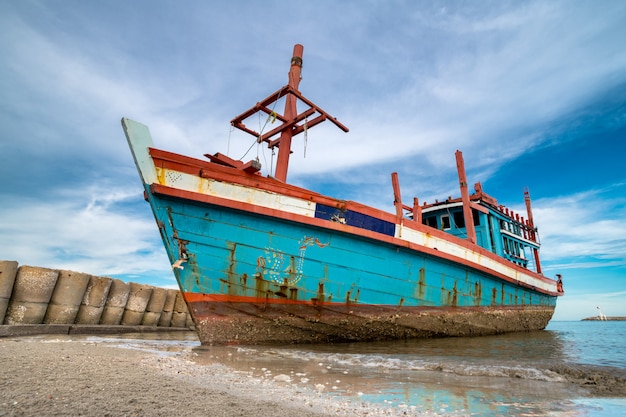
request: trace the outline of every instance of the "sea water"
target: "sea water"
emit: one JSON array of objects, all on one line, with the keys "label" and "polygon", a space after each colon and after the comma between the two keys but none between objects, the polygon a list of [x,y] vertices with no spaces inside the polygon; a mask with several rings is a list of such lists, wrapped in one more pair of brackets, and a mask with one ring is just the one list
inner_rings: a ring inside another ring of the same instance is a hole
[{"label": "sea water", "polygon": [[279,376],[299,386],[353,405],[361,403],[389,411],[386,415],[489,416],[626,416],[626,321],[582,322],[551,322],[545,331],[470,338],[424,339],[370,343],[274,346],[231,346],[209,347],[201,346],[195,337],[174,335],[174,340],[164,340],[164,335],[142,336],[161,340],[144,345],[130,336],[122,338],[127,347],[162,351],[191,350],[198,365],[218,363],[260,378],[272,379]]},{"label": "sea water", "polygon": [[518,333],[486,337],[429,339],[368,343],[258,347],[197,348],[199,362],[219,360],[232,367],[262,375],[288,375],[294,382],[314,387],[324,394],[355,402],[363,402],[394,410],[397,415],[498,416],[626,416],[626,321],[582,322],[551,322],[545,331]]}]

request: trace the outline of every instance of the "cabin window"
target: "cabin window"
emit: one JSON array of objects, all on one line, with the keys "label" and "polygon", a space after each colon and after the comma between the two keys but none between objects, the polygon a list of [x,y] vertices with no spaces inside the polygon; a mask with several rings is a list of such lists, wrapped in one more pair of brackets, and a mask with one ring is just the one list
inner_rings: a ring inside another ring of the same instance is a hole
[{"label": "cabin window", "polygon": [[434,217],[423,218],[423,223],[428,226],[435,228],[437,228],[437,219],[438,218]]},{"label": "cabin window", "polygon": [[453,217],[454,223],[456,228],[464,228],[465,226],[465,222],[463,212],[455,212],[454,214],[453,212]]},{"label": "cabin window", "polygon": [[442,215],[441,218],[441,224],[442,230],[446,230],[450,229],[450,216],[448,215]]}]

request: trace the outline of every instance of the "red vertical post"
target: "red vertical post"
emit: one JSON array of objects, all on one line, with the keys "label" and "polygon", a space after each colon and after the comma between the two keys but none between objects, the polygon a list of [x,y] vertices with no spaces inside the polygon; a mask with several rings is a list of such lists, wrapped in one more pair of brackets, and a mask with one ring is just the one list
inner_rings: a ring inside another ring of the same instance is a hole
[{"label": "red vertical post", "polygon": [[473,243],[476,243],[476,235],[471,208],[465,168],[462,153],[461,151],[457,150],[455,154],[462,201],[466,232],[468,236],[468,240]]},{"label": "red vertical post", "polygon": [[[530,194],[528,190],[524,190],[524,195],[525,203],[527,211],[527,215],[528,223],[531,228],[534,228],[534,223],[531,204]],[[533,239],[534,241],[534,237],[533,235]]]},{"label": "red vertical post", "polygon": [[[293,134],[293,127],[282,131],[280,136],[279,149],[275,177],[281,181],[286,182],[290,154],[291,152],[291,141]],[[289,73],[289,80],[288,85],[297,92],[301,77],[303,46],[297,43],[294,47],[293,56],[291,60],[291,65]],[[287,122],[291,122],[297,115],[297,98],[292,94],[287,94],[286,97],[284,116]]]},{"label": "red vertical post", "polygon": [[414,198],[413,203],[413,220],[421,225],[422,221],[422,213],[421,208],[419,204],[418,198]]},{"label": "red vertical post", "polygon": [[391,175],[392,180],[392,184],[394,195],[394,203],[396,210],[396,221],[398,224],[402,224],[403,214],[403,206],[401,196],[399,180],[397,172],[393,172]]}]

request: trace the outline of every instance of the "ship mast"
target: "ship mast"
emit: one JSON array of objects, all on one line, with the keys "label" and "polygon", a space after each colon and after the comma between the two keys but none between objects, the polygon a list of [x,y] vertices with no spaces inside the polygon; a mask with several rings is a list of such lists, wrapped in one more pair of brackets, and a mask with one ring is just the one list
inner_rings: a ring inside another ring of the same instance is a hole
[{"label": "ship mast", "polygon": [[[535,225],[534,224],[531,201],[530,192],[526,189],[524,192],[525,205],[527,210],[528,224],[531,230],[531,240],[537,241]],[[536,270],[538,273],[542,273],[538,249],[533,247],[533,254],[536,266]]]},{"label": "ship mast", "polygon": [[469,241],[476,244],[476,235],[471,208],[471,204],[469,194],[463,156],[461,151],[457,150],[455,154],[456,158],[458,176],[462,200],[463,212],[467,236]]},{"label": "ship mast", "polygon": [[[269,148],[279,147],[276,170],[274,175],[276,179],[286,183],[290,155],[292,138],[301,133],[324,121],[329,120],[343,131],[348,133],[349,129],[301,94],[298,89],[301,76],[303,49],[303,45],[295,44],[289,74],[288,84],[258,103],[250,109],[231,120],[231,125],[256,137],[258,143],[267,142]],[[260,111],[266,113],[269,120],[283,122],[279,126],[265,133],[255,131],[245,126],[244,121]],[[286,95],[284,111],[283,115],[278,114],[269,107]],[[297,108],[298,100],[308,106],[308,110],[298,113]],[[280,135],[275,139],[271,138]]]},{"label": "ship mast", "polygon": [[[282,181],[286,181],[288,167],[291,150],[291,142],[293,135],[293,129],[286,129],[281,132],[278,144],[279,148],[276,170],[275,174],[276,178]],[[301,77],[303,46],[297,43],[294,48],[289,75],[288,87],[297,92]],[[288,121],[292,121],[297,114],[297,101],[295,95],[289,94],[286,98],[284,112],[284,116]]]}]

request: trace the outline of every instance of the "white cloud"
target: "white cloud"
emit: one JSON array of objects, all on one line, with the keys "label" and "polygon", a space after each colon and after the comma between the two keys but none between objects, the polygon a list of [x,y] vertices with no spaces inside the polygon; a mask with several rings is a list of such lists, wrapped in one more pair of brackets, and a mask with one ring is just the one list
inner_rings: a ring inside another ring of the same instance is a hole
[{"label": "white cloud", "polygon": [[145,211],[139,213],[120,207],[141,199],[140,187],[129,189],[112,189],[104,187],[94,187],[90,189],[66,190],[60,191],[57,198],[44,201],[26,198],[14,200],[0,208],[0,241],[3,248],[3,257],[24,264],[85,272],[98,275],[135,274],[156,273],[155,279],[171,276],[171,270],[155,224],[149,217],[149,206],[145,202]]},{"label": "white cloud", "polygon": [[[347,135],[329,130],[322,131],[323,137],[312,130],[310,146],[324,151],[322,158],[311,159],[294,168],[294,173],[319,173],[417,154],[425,155],[433,166],[442,166],[456,148],[481,155],[485,162],[501,163],[516,156],[543,139],[536,135],[511,132],[517,128],[543,123],[570,110],[592,91],[609,82],[609,75],[624,65],[624,53],[617,53],[605,58],[605,50],[582,40],[598,36],[601,30],[615,30],[613,26],[581,25],[585,30],[572,30],[586,15],[568,11],[564,20],[562,6],[530,2],[510,10],[497,9],[486,14],[449,9],[442,14],[409,7],[396,26],[407,38],[397,37],[394,29],[374,37],[368,43],[386,58],[375,62],[362,62],[363,46],[342,52],[330,68],[319,68],[322,74],[311,76],[316,84],[303,83],[302,91],[349,126],[353,132]],[[243,96],[242,82],[225,71],[209,85],[201,72],[207,70],[214,74],[244,62],[244,56],[235,53],[230,59],[194,61],[205,68],[187,67],[187,74],[173,73],[167,69],[179,69],[180,62],[164,61],[162,66],[150,67],[144,55],[130,56],[131,48],[118,50],[122,35],[116,34],[111,45],[100,39],[100,55],[87,50],[90,46],[85,40],[56,36],[52,39],[16,20],[9,29],[21,40],[19,45],[5,47],[8,61],[19,67],[20,76],[36,94],[24,107],[43,96],[65,104],[50,114],[61,129],[78,129],[75,138],[95,137],[86,141],[91,149],[119,155],[126,150],[110,137],[120,130],[116,121],[123,115],[150,125],[153,134],[163,140],[162,147],[199,156],[212,149],[224,151],[228,135],[228,119],[223,112],[225,90]],[[359,24],[354,29],[364,35],[383,20],[397,13],[370,5],[381,14],[375,17],[362,8],[351,17]],[[444,48],[432,50],[420,45],[421,24],[434,29]],[[329,86],[347,78],[352,73],[365,82],[359,95],[336,87],[331,93]],[[276,72],[276,63],[261,52],[276,49],[257,48],[253,66],[262,68],[262,75]],[[389,83],[391,75],[379,72],[397,65],[406,71],[403,82]],[[263,91],[265,95],[283,83],[258,87],[257,69],[252,70],[253,86],[245,85],[247,91]],[[232,155],[244,154],[248,141],[234,143]],[[349,104],[341,101],[342,94],[368,99]],[[434,62],[411,72],[411,60]],[[321,60],[338,54],[337,50],[317,52]],[[263,96],[250,96],[241,111]],[[210,51],[225,53],[224,48],[207,45]],[[79,108],[82,119],[67,116]],[[309,37],[316,27],[308,27],[304,37]],[[548,38],[554,43],[537,50]],[[553,25],[560,30],[558,37],[552,36]],[[361,38],[347,38],[348,42],[362,42]],[[84,150],[85,144],[77,140],[75,144]],[[69,139],[59,135],[57,142]],[[325,24],[335,27],[331,20]],[[104,33],[112,28],[102,27]]]},{"label": "white cloud", "polygon": [[573,195],[539,200],[533,203],[535,222],[538,226],[543,245],[543,259],[567,268],[587,268],[613,264],[626,265],[626,211],[625,207],[626,199],[624,191],[625,184],[615,184],[604,189],[584,191]]}]

